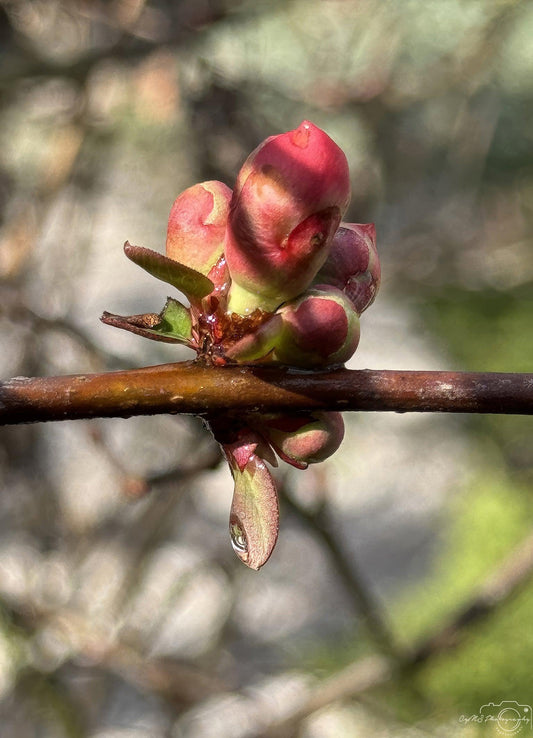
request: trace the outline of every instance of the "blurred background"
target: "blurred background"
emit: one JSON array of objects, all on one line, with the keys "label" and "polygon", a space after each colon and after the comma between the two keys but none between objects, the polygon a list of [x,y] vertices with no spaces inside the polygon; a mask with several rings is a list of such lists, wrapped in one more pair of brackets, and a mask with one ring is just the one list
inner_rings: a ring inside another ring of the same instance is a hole
[{"label": "blurred background", "polygon": [[[304,472],[277,470],[282,493],[281,534],[274,556],[260,573],[248,571],[233,555],[226,530],[233,484],[213,441],[195,418],[170,416],[13,427],[0,429],[0,721],[2,738],[250,738],[264,734],[305,738],[497,735],[498,725],[464,721],[487,704],[514,701],[522,708],[533,705],[533,586],[524,573],[519,592],[502,590],[490,616],[465,628],[458,647],[433,654],[408,673],[400,669],[411,646],[440,630],[527,537],[532,531],[533,420],[526,417],[452,417],[346,413],[346,440],[334,459]],[[0,377],[112,370],[191,358],[189,352],[109,328],[98,321],[103,310],[125,314],[161,310],[168,290],[123,257],[124,240],[163,251],[170,204],[183,189],[205,179],[220,179],[231,185],[247,154],[267,136],[294,128],[306,117],[321,127],[347,152],[354,190],[347,221],[376,223],[383,273],[382,291],[362,321],[362,341],[350,368],[533,371],[533,3],[519,0],[181,0],[111,0],[107,2],[4,0],[0,4]]]}]

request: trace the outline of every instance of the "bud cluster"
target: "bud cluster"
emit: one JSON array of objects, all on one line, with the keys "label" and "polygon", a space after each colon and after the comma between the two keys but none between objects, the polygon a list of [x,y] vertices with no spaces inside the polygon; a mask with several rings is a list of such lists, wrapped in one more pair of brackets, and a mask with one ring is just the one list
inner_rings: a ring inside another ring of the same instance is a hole
[{"label": "bud cluster", "polygon": [[[349,168],[343,151],[320,129],[306,120],[295,130],[268,138],[249,156],[239,172],[233,191],[222,182],[210,181],[192,186],[176,198],[169,216],[165,256],[145,248],[125,244],[126,256],[153,275],[178,288],[189,300],[190,308],[169,297],[162,313],[122,317],[104,312],[103,321],[156,340],[186,344],[197,351],[199,359],[210,364],[280,364],[309,370],[342,365],[356,350],[359,339],[359,316],[372,302],[379,287],[380,271],[373,224],[348,224],[341,221],[350,200]],[[276,487],[264,461],[276,465],[276,456],[300,469],[329,457],[341,444],[344,429],[341,415],[333,412],[316,412],[303,415],[260,415],[246,417],[238,428],[222,428],[219,421],[210,425],[227,458],[235,485],[229,529],[236,554],[249,566],[257,569],[266,562],[277,539],[278,509]]]}]

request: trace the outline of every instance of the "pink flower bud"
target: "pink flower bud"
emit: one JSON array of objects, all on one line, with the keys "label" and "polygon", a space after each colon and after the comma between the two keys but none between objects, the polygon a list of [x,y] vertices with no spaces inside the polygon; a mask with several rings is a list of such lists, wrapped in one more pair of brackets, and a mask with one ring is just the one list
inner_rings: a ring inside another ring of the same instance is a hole
[{"label": "pink flower bud", "polygon": [[226,356],[241,362],[263,360],[269,363],[280,363],[305,368],[315,368],[341,364],[348,360],[356,350],[359,341],[360,331],[358,315],[349,299],[339,290],[333,287],[321,286],[306,292],[298,298],[281,306],[269,321],[264,324],[254,333],[246,336],[235,344],[227,348]]},{"label": "pink flower bud", "polygon": [[352,302],[359,316],[373,301],[379,288],[381,272],[379,258],[376,247],[376,237],[374,224],[354,224],[342,223],[334,237],[329,255],[325,263],[315,278],[315,283],[332,285],[340,289]]},{"label": "pink flower bud", "polygon": [[239,173],[231,204],[225,247],[226,258],[232,281],[228,310],[242,314],[258,308],[272,312],[283,302],[296,296],[307,288],[327,257],[332,239],[350,199],[350,186],[347,160],[341,149],[320,128],[305,120],[297,129],[267,139],[250,155]]},{"label": "pink flower bud", "polygon": [[166,253],[168,257],[198,271],[207,276],[212,268],[222,256],[226,226],[232,192],[229,187],[219,181],[208,181],[190,187],[177,197],[171,209],[168,224],[166,247]]},{"label": "pink flower bud", "polygon": [[342,415],[337,412],[317,411],[304,416],[292,415],[267,416],[262,419],[261,431],[271,444],[282,460],[286,461],[297,468],[304,469],[311,463],[318,463],[329,457],[339,448],[344,436],[344,426]]},{"label": "pink flower bud", "polygon": [[303,297],[284,306],[279,310],[284,322],[285,338],[276,348],[274,354],[280,362],[307,366],[321,366],[342,363],[352,356],[358,345],[360,332],[358,318],[349,302],[342,293],[334,288],[308,290]]}]

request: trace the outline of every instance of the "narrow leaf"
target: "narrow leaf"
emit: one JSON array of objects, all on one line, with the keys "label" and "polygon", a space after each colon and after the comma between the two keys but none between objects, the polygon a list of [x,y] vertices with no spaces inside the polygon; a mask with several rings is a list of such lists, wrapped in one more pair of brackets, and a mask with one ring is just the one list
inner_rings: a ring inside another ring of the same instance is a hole
[{"label": "narrow leaf", "polygon": [[155,277],[177,288],[189,298],[200,299],[213,291],[214,286],[210,279],[195,270],[150,249],[132,245],[127,241],[124,246],[124,252],[129,259]]},{"label": "narrow leaf", "polygon": [[274,481],[264,461],[254,454],[241,472],[237,466],[232,464],[232,472],[235,485],[230,517],[230,536],[233,548],[238,557],[250,568],[257,570],[264,565],[270,556],[277,540],[279,527],[279,511],[277,493]]}]

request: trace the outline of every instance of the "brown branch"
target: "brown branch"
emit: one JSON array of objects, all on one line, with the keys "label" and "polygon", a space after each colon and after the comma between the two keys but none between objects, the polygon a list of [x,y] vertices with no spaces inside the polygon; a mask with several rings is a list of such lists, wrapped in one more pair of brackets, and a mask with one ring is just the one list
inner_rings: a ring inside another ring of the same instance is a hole
[{"label": "brown branch", "polygon": [[125,417],[163,413],[185,413],[202,415],[282,410],[300,411],[314,409],[415,412],[493,413],[502,414],[533,414],[533,374],[448,372],[442,371],[334,370],[322,373],[304,373],[285,368],[240,366],[216,368],[193,362],[185,362],[109,373],[36,378],[19,377],[0,383],[0,424],[99,417]]}]

